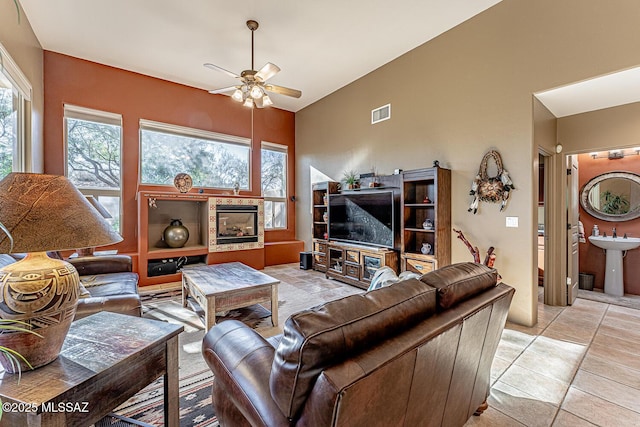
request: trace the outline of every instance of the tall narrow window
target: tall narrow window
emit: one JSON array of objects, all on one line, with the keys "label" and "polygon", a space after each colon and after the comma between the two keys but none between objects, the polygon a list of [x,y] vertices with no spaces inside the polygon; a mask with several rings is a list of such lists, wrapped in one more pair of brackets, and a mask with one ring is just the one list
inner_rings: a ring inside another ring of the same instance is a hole
[{"label": "tall narrow window", "polygon": [[141,161],[141,184],[168,185],[173,186],[174,177],[179,173],[186,173],[191,176],[194,187],[219,188],[231,189],[237,187],[247,191],[250,187],[250,140],[246,138],[151,121],[142,119],[140,123]]},{"label": "tall narrow window", "polygon": [[287,147],[277,144],[262,142],[261,159],[262,159],[261,168],[262,194],[265,201],[265,229],[282,229],[287,227]]},{"label": "tall narrow window", "polygon": [[66,146],[66,175],[85,196],[92,196],[108,211],[102,214],[117,232],[121,232],[121,168],[122,134],[122,117],[117,114],[103,112],[69,105],[65,105],[64,109]]},{"label": "tall narrow window", "polygon": [[1,44],[0,45],[0,165],[0,180],[13,171],[18,172],[26,170],[25,158],[26,130],[24,117],[31,94],[31,85]]}]

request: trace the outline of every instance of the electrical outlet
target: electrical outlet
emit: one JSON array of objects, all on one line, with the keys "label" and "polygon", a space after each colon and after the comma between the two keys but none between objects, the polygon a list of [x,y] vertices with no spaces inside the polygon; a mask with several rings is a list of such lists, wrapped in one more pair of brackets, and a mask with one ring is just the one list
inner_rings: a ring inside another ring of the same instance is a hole
[{"label": "electrical outlet", "polygon": [[572,278],[571,277],[567,277],[566,280],[566,284],[569,286],[571,286],[572,282]]},{"label": "electrical outlet", "polygon": [[518,228],[518,217],[506,217],[506,227]]}]

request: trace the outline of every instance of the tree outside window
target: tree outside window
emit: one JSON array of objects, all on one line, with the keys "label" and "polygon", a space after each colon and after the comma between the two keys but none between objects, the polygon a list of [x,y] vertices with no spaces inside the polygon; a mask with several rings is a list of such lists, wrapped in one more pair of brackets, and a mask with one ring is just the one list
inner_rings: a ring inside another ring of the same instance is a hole
[{"label": "tree outside window", "polygon": [[18,116],[20,97],[14,89],[10,81],[0,72],[0,180],[14,170],[19,171],[21,168],[17,165],[19,156],[18,147]]},{"label": "tree outside window", "polygon": [[261,171],[262,193],[265,200],[265,229],[279,229],[286,228],[287,224],[287,193],[286,189],[287,183],[287,148],[281,145],[263,142],[261,153]]},{"label": "tree outside window", "polygon": [[78,107],[65,106],[66,146],[67,161],[66,170],[67,176],[84,195],[92,195],[110,214],[112,218],[105,218],[117,232],[121,230],[121,153],[122,129],[120,116],[110,114]]},{"label": "tree outside window", "polygon": [[[142,184],[169,185],[173,186],[174,177],[180,173],[186,173],[191,176],[194,187],[207,188],[234,188],[237,182],[240,189],[249,189],[250,180],[249,169],[250,148],[249,144],[241,144],[231,143],[194,136],[189,136],[171,132],[172,125],[162,125],[170,130],[164,130],[153,129],[153,124],[142,124],[141,129],[141,180]],[[190,131],[183,128],[174,127],[185,133]],[[204,132],[192,129],[193,134],[199,134]]]}]

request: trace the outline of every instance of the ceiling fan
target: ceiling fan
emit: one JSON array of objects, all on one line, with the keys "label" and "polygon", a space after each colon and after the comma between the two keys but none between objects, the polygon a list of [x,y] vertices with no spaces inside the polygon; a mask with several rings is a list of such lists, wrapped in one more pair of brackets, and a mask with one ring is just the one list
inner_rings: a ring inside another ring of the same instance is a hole
[{"label": "ceiling fan", "polygon": [[211,63],[204,63],[205,67],[222,72],[241,81],[240,84],[209,91],[212,94],[221,94],[227,92],[233,91],[231,98],[239,102],[243,102],[245,106],[262,108],[273,104],[267,92],[271,92],[296,98],[300,98],[302,94],[301,91],[267,83],[268,80],[280,71],[279,67],[269,62],[258,71],[254,70],[254,32],[258,29],[259,25],[257,21],[253,20],[249,20],[245,23],[251,31],[251,69],[242,71],[240,75],[234,73]]}]

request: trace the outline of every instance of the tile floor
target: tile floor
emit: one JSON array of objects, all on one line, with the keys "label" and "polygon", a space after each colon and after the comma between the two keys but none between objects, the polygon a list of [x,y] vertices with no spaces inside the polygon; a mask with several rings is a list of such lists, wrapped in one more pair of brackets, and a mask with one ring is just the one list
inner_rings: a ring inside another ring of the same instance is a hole
[{"label": "tile floor", "polygon": [[[574,305],[567,307],[547,306],[543,304],[542,288],[539,288],[538,324],[531,329],[507,322],[492,368],[492,386],[488,410],[481,416],[471,418],[464,427],[488,426],[495,427],[530,426],[580,427],[585,426],[640,426],[640,310],[579,298]],[[314,304],[361,291],[337,281],[324,279],[324,274],[313,271],[301,271],[295,263],[279,266],[267,267],[264,272],[282,280],[281,296],[286,294],[288,303],[279,311],[281,326],[290,314]]]},{"label": "tile floor", "polygon": [[465,426],[572,426],[640,426],[640,310],[578,298],[573,306],[565,307],[553,307],[538,303],[539,323],[531,329],[507,322],[492,368],[492,386],[489,401],[490,408],[480,417],[472,417]]},{"label": "tile floor", "polygon": [[[488,426],[494,427],[531,426],[579,427],[586,426],[640,426],[640,310],[579,298],[574,305],[567,307],[547,306],[540,302],[538,308],[538,324],[531,329],[507,322],[492,368],[492,386],[488,409],[482,416],[470,418],[465,427]],[[281,305],[278,318],[281,326],[290,314],[317,304],[362,291],[337,281],[325,279],[323,274],[311,270],[301,271],[296,263],[264,268],[264,272],[281,280]],[[266,327],[260,331],[265,337],[281,332],[281,328]]]}]

